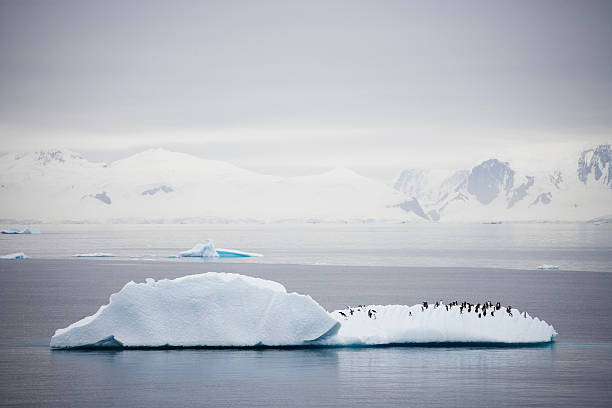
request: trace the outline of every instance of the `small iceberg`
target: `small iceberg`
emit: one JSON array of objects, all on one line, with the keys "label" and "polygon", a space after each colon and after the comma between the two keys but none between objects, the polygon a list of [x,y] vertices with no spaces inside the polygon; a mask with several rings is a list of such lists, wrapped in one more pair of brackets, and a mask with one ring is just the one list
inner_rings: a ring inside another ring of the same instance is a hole
[{"label": "small iceberg", "polygon": [[22,252],[18,252],[20,253],[14,253],[1,256],[0,255],[0,259],[27,259],[30,257],[28,256]]},{"label": "small iceberg", "polygon": [[0,231],[0,233],[5,234],[40,234],[39,230],[28,227],[27,227],[22,230],[18,228],[12,227]]},{"label": "small iceberg", "polygon": [[106,253],[99,252],[95,253],[90,253],[76,254],[72,257],[88,258],[109,257],[113,257],[115,256],[111,253]]},{"label": "small iceberg", "polygon": [[199,243],[189,250],[184,251],[180,252],[179,256],[184,257],[220,257],[215,249],[215,248],[212,240],[206,240],[205,243]]},{"label": "small iceberg", "polygon": [[555,265],[544,264],[540,265],[535,269],[542,270],[555,270],[559,269],[559,266]]},{"label": "small iceberg", "polygon": [[68,348],[191,347],[334,346],[446,343],[530,344],[552,342],[557,333],[552,326],[517,309],[488,306],[488,313],[471,305],[469,310],[456,304],[429,306],[383,305],[361,306],[329,313],[309,296],[287,292],[284,286],[276,282],[237,274],[209,272],[175,279],[147,280],[143,283],[128,282],[119,292],[111,295],[108,304],[101,306],[97,312],[55,332],[50,342],[51,348]]},{"label": "small iceberg", "polygon": [[236,250],[229,249],[215,248],[212,240],[208,239],[203,243],[199,243],[189,250],[184,251],[179,254],[180,257],[190,257],[213,258],[222,258],[245,257],[261,257],[261,254],[245,252]]}]

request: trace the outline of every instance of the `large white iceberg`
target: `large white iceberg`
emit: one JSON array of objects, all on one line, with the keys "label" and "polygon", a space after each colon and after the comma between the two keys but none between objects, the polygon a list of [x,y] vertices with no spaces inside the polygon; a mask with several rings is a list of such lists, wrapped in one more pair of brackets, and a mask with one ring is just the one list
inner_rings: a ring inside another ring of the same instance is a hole
[{"label": "large white iceberg", "polygon": [[180,257],[191,257],[214,258],[220,257],[220,258],[243,257],[261,257],[261,254],[245,252],[236,250],[220,248],[216,249],[212,240],[208,239],[203,243],[199,243],[189,250],[184,251],[179,254]]},{"label": "large white iceberg", "polygon": [[557,334],[553,327],[545,322],[514,309],[509,312],[504,308],[480,317],[473,309],[469,312],[458,307],[430,306],[426,309],[419,305],[365,306],[328,313],[309,296],[287,292],[280,283],[235,274],[210,272],[169,280],[146,279],[146,283],[128,283],[94,314],[55,332],[50,342],[52,348],[97,347],[200,347],[303,346],[307,345],[324,346],[368,345],[422,343],[539,343],[552,341]]},{"label": "large white iceberg", "polygon": [[1,256],[0,255],[0,259],[26,259],[30,257],[26,255],[22,252],[18,252],[20,253],[13,253]]},{"label": "large white iceberg", "polygon": [[40,234],[40,231],[36,229],[30,228],[32,227],[27,227],[22,230],[18,228],[12,227],[0,231],[0,233],[5,234]]},{"label": "large white iceberg", "polygon": [[310,297],[293,293],[288,293],[280,283],[235,274],[217,273],[212,272],[169,280],[159,280],[147,279],[146,283],[129,282],[118,293],[111,295],[109,304],[101,307],[95,314],[57,331],[51,340],[51,347],[62,348],[85,346],[186,346],[267,346],[303,345],[335,332],[339,323]]}]

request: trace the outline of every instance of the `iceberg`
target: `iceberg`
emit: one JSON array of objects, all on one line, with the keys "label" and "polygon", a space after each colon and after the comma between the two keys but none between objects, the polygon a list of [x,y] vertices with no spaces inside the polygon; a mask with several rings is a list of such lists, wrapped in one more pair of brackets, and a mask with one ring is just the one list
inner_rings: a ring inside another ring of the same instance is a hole
[{"label": "iceberg", "polygon": [[0,255],[0,259],[27,259],[30,257],[21,252],[17,253],[14,253],[1,256]]},{"label": "iceberg", "polygon": [[76,254],[72,256],[75,257],[83,257],[87,258],[96,257],[113,257],[115,256],[111,253],[95,252],[97,253],[88,253]]},{"label": "iceberg", "polygon": [[0,231],[0,233],[5,234],[40,234],[39,230],[28,227],[27,227],[22,230],[18,228],[12,227]]},{"label": "iceberg", "polygon": [[175,279],[156,280],[149,278],[143,283],[129,282],[118,292],[110,296],[109,303],[100,307],[96,313],[55,332],[49,345],[53,348],[203,347],[364,346],[399,344],[451,343],[527,344],[552,342],[557,333],[552,326],[517,309],[505,308],[495,310],[489,307],[489,313],[483,316],[455,305],[424,308],[420,305],[371,305],[328,312],[309,296],[289,292],[277,282],[237,274],[209,272]]},{"label": "iceberg", "polygon": [[191,257],[214,258],[218,257],[221,258],[246,257],[261,257],[261,254],[245,252],[236,250],[229,249],[215,248],[212,240],[208,239],[203,243],[197,243],[192,249],[184,251],[179,254],[180,257]]},{"label": "iceberg", "polygon": [[51,347],[59,348],[120,346],[124,347],[197,346],[269,346],[304,345],[334,333],[339,325],[338,321],[331,316],[311,297],[289,292],[279,283],[235,274],[210,272],[203,274],[187,276],[171,280],[165,279],[157,281],[148,278],[145,283],[129,282],[93,315],[85,318],[63,329],[57,330],[51,340]]},{"label": "iceberg", "polygon": [[555,270],[559,269],[559,266],[555,265],[543,264],[537,267],[538,270]]},{"label": "iceberg", "polygon": [[212,240],[206,240],[205,243],[199,243],[189,250],[184,251],[179,254],[182,257],[220,257],[215,249],[215,248]]}]

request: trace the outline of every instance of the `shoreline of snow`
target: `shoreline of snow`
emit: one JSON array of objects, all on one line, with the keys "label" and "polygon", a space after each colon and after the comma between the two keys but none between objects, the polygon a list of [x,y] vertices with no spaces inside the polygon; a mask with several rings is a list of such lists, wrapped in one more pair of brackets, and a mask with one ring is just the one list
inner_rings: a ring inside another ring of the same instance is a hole
[{"label": "shoreline of snow", "polygon": [[512,317],[503,308],[494,316],[479,317],[477,313],[461,311],[459,307],[434,306],[378,305],[349,309],[327,312],[310,296],[287,292],[284,286],[276,282],[237,274],[208,272],[203,274],[156,281],[150,278],[144,283],[129,282],[118,292],[110,296],[108,304],[101,306],[97,312],[55,332],[49,344],[54,349],[92,348],[279,347],[316,347],[459,344],[517,345],[551,343],[558,334],[550,324],[512,308]]}]

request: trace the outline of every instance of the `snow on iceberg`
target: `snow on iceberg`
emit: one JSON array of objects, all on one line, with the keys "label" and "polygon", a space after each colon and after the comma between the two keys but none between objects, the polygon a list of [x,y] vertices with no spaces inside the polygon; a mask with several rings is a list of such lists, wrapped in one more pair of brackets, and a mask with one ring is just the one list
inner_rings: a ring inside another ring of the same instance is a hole
[{"label": "snow on iceberg", "polygon": [[472,309],[468,312],[456,306],[431,307],[396,305],[385,306],[379,305],[327,312],[309,296],[286,292],[281,283],[235,274],[210,272],[169,280],[146,279],[146,283],[128,283],[94,314],[55,332],[50,344],[52,348],[107,347],[190,347],[313,346],[331,346],[442,343],[500,343],[519,344],[551,342],[557,334],[551,325],[516,309],[503,309],[481,316]]},{"label": "snow on iceberg", "polygon": [[516,309],[511,309],[511,314],[504,308],[497,310],[490,308],[485,315],[472,308],[470,312],[466,309],[461,309],[458,305],[451,307],[442,304],[436,308],[431,305],[426,309],[419,305],[410,306],[402,305],[376,305],[354,308],[345,310],[332,312],[331,315],[340,322],[341,326],[336,336],[322,341],[327,344],[340,345],[364,345],[446,343],[504,343],[521,344],[551,342],[557,334],[551,325]]},{"label": "snow on iceberg", "polygon": [[157,281],[149,279],[144,283],[129,282],[117,293],[111,295],[108,305],[104,305],[94,314],[55,332],[51,340],[51,348],[69,348],[83,346],[145,346],[149,347],[170,346],[214,346],[303,345],[335,332],[340,324],[309,296],[288,292],[280,283],[235,274],[210,272],[203,274],[187,276],[171,280],[165,279]]},{"label": "snow on iceberg", "polygon": [[195,245],[192,249],[184,251],[179,254],[182,257],[220,257],[215,249],[214,244],[212,240],[206,240],[205,243],[199,243]]},{"label": "snow on iceberg", "polygon": [[111,253],[95,252],[97,253],[88,253],[76,254],[72,256],[75,257],[82,257],[86,258],[99,257],[113,257],[115,256]]},{"label": "snow on iceberg", "polygon": [[537,267],[538,270],[555,270],[559,269],[559,266],[555,265],[543,264]]},{"label": "snow on iceberg", "polygon": [[209,239],[202,243],[198,243],[191,250],[184,251],[179,254],[180,257],[196,257],[209,258],[218,257],[222,258],[241,257],[261,257],[261,254],[245,252],[236,250],[219,248],[215,249],[213,241]]},{"label": "snow on iceberg", "polygon": [[0,259],[26,259],[30,257],[26,255],[22,252],[18,252],[20,253],[14,253],[1,256],[0,255]]},{"label": "snow on iceberg", "polygon": [[40,231],[36,229],[30,228],[32,227],[27,227],[22,230],[18,228],[12,227],[11,227],[4,230],[0,231],[0,233],[5,234],[40,234]]}]

